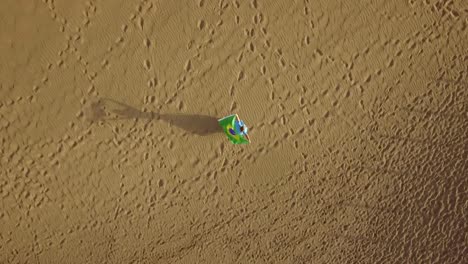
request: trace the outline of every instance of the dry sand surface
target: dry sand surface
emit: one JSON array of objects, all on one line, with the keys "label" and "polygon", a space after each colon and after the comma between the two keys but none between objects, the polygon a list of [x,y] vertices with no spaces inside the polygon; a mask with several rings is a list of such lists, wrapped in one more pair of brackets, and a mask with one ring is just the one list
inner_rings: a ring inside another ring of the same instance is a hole
[{"label": "dry sand surface", "polygon": [[[468,1],[422,0],[342,0],[254,1],[228,0],[206,1],[134,0],[0,0],[0,263],[468,263]],[[250,145],[232,145],[220,131],[216,119],[236,112],[249,125]]]}]

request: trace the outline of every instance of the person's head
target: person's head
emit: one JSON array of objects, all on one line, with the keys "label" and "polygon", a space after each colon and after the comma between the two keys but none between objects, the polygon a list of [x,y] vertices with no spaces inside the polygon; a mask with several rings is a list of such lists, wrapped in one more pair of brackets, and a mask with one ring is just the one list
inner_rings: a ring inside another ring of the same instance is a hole
[{"label": "person's head", "polygon": [[247,134],[248,128],[247,128],[242,120],[238,121],[236,121],[235,127],[237,131],[236,132],[242,135],[243,135]]}]

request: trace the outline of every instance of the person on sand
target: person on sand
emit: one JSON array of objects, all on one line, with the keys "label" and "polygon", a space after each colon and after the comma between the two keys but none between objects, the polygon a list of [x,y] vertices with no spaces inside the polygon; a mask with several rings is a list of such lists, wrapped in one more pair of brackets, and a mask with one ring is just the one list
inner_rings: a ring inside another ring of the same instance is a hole
[{"label": "person on sand", "polygon": [[248,144],[250,143],[250,139],[247,133],[248,129],[242,120],[241,121],[237,114],[233,114],[222,118],[218,120],[219,125],[223,128],[223,130],[230,141],[234,144]]},{"label": "person on sand", "polygon": [[238,134],[244,136],[246,136],[248,131],[248,128],[247,128],[242,120],[236,120],[235,123],[234,129],[230,128],[229,131],[232,135],[234,135]]}]

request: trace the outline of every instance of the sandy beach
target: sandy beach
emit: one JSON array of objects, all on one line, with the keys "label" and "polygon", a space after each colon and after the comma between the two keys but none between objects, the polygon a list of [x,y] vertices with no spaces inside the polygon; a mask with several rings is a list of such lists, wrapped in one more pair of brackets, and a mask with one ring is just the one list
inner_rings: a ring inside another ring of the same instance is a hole
[{"label": "sandy beach", "polygon": [[[240,0],[198,0],[188,1],[148,0],[100,0],[78,1],[52,0],[1,0],[0,11],[0,263],[422,263],[468,263],[468,1],[423,0],[369,1],[309,0],[294,1]],[[237,113],[249,128],[250,145],[231,145],[216,120]]]}]

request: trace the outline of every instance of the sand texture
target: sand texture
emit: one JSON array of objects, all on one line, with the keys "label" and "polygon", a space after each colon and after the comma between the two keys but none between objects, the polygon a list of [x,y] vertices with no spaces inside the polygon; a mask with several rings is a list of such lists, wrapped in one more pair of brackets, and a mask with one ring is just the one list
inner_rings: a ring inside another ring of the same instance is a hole
[{"label": "sand texture", "polygon": [[[286,0],[282,1],[252,0],[140,0],[0,0],[0,263],[423,263],[468,263],[468,0]],[[251,145],[232,145],[221,131],[216,119],[236,113],[248,124]]]}]

